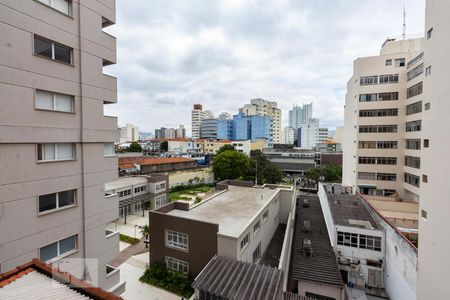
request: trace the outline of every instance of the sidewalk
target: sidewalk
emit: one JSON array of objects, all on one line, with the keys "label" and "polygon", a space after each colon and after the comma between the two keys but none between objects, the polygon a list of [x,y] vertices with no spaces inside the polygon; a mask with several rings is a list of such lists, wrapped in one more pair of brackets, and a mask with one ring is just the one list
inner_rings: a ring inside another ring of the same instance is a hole
[{"label": "sidewalk", "polygon": [[114,267],[118,267],[129,259],[138,254],[144,254],[148,256],[149,254],[149,248],[145,248],[144,238],[141,238],[140,242],[136,244],[132,245],[129,246],[119,253],[119,255],[113,260],[109,263],[110,265]]}]

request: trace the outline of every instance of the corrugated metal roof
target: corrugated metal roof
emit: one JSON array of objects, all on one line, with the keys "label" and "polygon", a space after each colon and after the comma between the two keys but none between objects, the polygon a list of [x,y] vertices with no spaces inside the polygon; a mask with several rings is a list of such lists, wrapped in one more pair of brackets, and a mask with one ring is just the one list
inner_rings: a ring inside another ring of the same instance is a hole
[{"label": "corrugated metal roof", "polygon": [[13,300],[28,299],[46,299],[50,300],[71,299],[77,300],[82,299],[94,299],[78,293],[76,290],[70,288],[68,285],[62,284],[45,275],[40,273],[32,269],[26,274],[16,278],[2,288],[0,288],[0,299],[4,300],[15,299]]},{"label": "corrugated metal roof", "polygon": [[276,300],[280,298],[282,294],[282,271],[272,267],[244,262],[222,257],[215,256],[202,271],[197,277],[192,285],[196,289],[208,294],[232,300],[262,299],[269,300]]},{"label": "corrugated metal roof", "polygon": [[[334,251],[331,245],[320,202],[318,196],[307,196],[301,195],[301,201],[297,207],[297,215],[295,225],[295,233],[292,251],[292,260],[290,274],[291,279],[296,280],[305,280],[328,284],[342,287],[344,283],[341,276]],[[312,255],[306,255],[303,246],[303,239],[310,239],[312,248]],[[309,221],[311,229],[309,233],[304,229],[304,221]],[[309,199],[309,207],[302,207],[303,199]]]}]

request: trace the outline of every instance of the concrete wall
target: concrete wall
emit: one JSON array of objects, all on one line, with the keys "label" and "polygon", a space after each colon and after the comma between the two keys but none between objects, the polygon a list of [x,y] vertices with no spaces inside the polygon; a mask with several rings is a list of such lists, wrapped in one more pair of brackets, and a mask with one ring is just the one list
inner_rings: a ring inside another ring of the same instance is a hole
[{"label": "concrete wall", "polygon": [[298,281],[298,294],[305,296],[307,291],[308,292],[333,298],[337,300],[343,300],[345,299],[344,295],[344,291],[343,288],[330,285],[316,283],[314,282],[307,281],[301,280],[303,281]]},{"label": "concrete wall", "polygon": [[169,187],[173,187],[179,185],[184,185],[189,184],[189,180],[194,180],[195,178],[199,178],[201,182],[202,179],[204,183],[214,183],[214,173],[211,168],[195,168],[193,169],[183,170],[168,172],[169,178]]},{"label": "concrete wall", "polygon": [[[117,157],[104,157],[104,142],[113,142],[118,139],[117,118],[102,115],[104,104],[117,102],[117,79],[103,74],[103,62],[116,63],[116,39],[102,31],[102,18],[115,22],[115,1],[72,1],[72,16],[65,15],[37,1],[0,0],[0,35],[5,46],[0,48],[0,130],[0,164],[2,168],[0,176],[0,257],[3,271],[7,271],[38,256],[38,248],[72,235],[78,234],[78,249],[65,258],[93,258],[98,260],[99,285],[106,290],[119,283],[117,275],[114,280],[106,277],[106,262],[119,253],[118,240],[105,236],[105,226],[117,217],[118,203],[117,197],[105,198],[104,183],[117,179]],[[33,54],[33,37],[36,34],[67,46],[73,49],[73,65],[57,62]],[[74,99],[74,113],[67,113],[35,109],[35,93],[36,89],[72,95]],[[38,196],[71,189],[77,189],[77,204],[73,207],[43,215],[38,215]],[[60,142],[76,143],[76,160],[37,163],[37,143],[55,143]],[[81,269],[77,267],[72,271],[80,277]]]}]

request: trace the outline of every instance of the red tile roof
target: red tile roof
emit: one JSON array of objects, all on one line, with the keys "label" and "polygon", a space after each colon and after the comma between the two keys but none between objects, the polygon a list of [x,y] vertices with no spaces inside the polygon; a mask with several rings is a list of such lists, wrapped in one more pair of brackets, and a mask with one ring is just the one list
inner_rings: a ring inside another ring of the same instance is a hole
[{"label": "red tile roof", "polygon": [[173,163],[194,162],[195,162],[195,160],[187,158],[181,157],[157,157],[157,158],[141,156],[133,157],[119,157],[119,168],[124,168],[122,166],[126,165],[127,166],[132,164],[147,165],[156,165]]}]

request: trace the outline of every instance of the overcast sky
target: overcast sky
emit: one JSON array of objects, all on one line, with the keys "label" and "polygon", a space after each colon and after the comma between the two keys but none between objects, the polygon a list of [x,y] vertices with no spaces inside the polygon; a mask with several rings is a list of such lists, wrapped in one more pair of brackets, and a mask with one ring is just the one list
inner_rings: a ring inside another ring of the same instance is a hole
[{"label": "overcast sky", "polygon": [[105,114],[119,116],[119,125],[131,123],[139,127],[140,131],[151,131],[162,126],[172,128],[184,123],[190,135],[190,115],[192,104],[201,103],[204,109],[213,111],[216,115],[223,111],[235,114],[241,106],[254,97],[277,101],[283,112],[282,120],[283,126],[287,126],[289,109],[295,104],[313,102],[313,116],[320,118],[320,125],[331,128],[343,125],[346,84],[352,72],[352,61],[358,57],[377,55],[386,37],[402,37],[402,4],[406,3],[407,34],[415,38],[424,32],[424,0],[197,0],[117,0],[117,24],[106,30],[117,37],[117,65],[107,67],[106,72],[118,77],[118,104],[106,106]]}]

